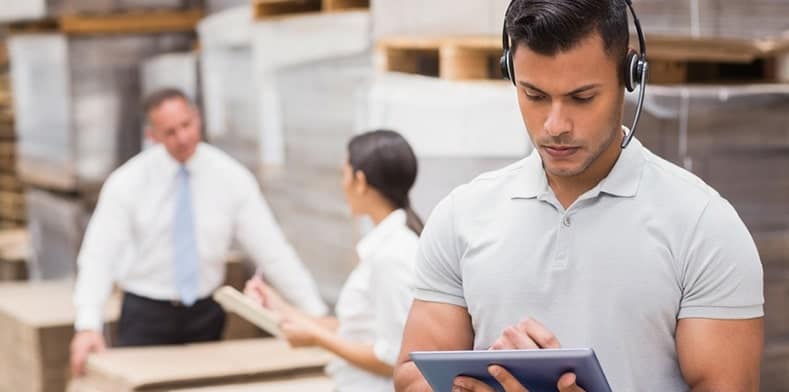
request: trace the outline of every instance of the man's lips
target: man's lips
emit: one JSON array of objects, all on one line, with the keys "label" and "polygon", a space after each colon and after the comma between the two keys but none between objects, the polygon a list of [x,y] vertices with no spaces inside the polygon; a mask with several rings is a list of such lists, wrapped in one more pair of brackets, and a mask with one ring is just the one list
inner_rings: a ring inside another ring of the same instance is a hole
[{"label": "man's lips", "polygon": [[570,156],[576,152],[580,149],[580,147],[566,146],[542,146],[543,150],[547,152],[551,156],[555,158],[564,158]]}]

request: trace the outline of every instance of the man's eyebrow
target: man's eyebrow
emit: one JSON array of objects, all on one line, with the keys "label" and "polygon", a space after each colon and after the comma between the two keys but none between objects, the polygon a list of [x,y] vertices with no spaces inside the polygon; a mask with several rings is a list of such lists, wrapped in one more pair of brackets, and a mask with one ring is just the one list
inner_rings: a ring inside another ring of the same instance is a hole
[{"label": "man's eyebrow", "polygon": [[[595,88],[601,86],[597,82],[592,84],[586,85],[573,90],[570,92],[563,95],[570,96],[578,94]],[[545,92],[539,88],[527,82],[520,81],[519,83],[521,86],[537,92],[544,95],[550,95]]]}]

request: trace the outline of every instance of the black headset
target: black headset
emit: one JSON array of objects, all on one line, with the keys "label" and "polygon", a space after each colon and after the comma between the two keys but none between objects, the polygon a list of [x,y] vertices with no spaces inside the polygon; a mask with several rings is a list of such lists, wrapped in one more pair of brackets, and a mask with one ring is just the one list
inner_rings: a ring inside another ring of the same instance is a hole
[{"label": "black headset", "polygon": [[[630,51],[627,56],[624,64],[625,86],[628,92],[632,92],[638,87],[640,87],[636,110],[632,127],[621,144],[621,148],[626,148],[631,141],[635,133],[640,118],[644,100],[649,68],[646,53],[646,47],[645,38],[638,18],[633,7],[631,0],[625,0],[626,3],[633,17],[640,46],[640,52]],[[502,34],[503,54],[500,61],[501,69],[503,76],[517,86],[514,75],[514,70],[510,38],[507,32],[506,14]],[[511,0],[506,12],[508,14],[515,0]]]}]

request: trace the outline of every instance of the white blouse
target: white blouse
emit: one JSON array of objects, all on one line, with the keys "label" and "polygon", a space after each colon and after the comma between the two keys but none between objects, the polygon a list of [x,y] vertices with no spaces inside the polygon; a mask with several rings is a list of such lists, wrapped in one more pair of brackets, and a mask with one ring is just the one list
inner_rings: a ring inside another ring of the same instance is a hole
[{"label": "white blouse", "polygon": [[[336,306],[336,312],[339,323],[338,336],[351,341],[373,345],[375,356],[384,363],[394,366],[398,358],[405,324],[413,297],[414,267],[418,245],[418,236],[406,226],[406,214],[404,210],[395,210],[359,242],[357,249],[360,260],[359,264],[352,272],[343,287]],[[328,365],[327,372],[334,378],[339,392],[389,392],[394,390],[392,379],[379,376],[353,366],[340,358]]]}]

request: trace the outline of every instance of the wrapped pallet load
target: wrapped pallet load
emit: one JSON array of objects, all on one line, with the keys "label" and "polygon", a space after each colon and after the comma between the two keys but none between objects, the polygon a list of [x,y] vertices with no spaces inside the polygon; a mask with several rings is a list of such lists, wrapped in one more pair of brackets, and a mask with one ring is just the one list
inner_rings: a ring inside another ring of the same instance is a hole
[{"label": "wrapped pallet load", "polygon": [[666,34],[699,37],[717,37],[760,38],[778,35],[789,29],[789,3],[783,0],[752,0],[748,1],[726,0],[633,0],[633,4],[638,14],[646,34]]},{"label": "wrapped pallet load", "polygon": [[501,34],[502,22],[509,0],[463,0],[463,6],[459,7],[456,0],[433,0],[429,1],[415,0],[374,0],[371,4],[371,13],[375,39],[399,35],[492,35]]},{"label": "wrapped pallet load", "polygon": [[389,73],[377,76],[370,94],[368,128],[388,128],[400,131],[414,148],[420,162],[420,174],[413,192],[413,202],[416,209],[422,216],[428,216],[433,207],[454,188],[471,180],[483,172],[502,168],[527,155],[531,150],[531,144],[519,113],[514,90],[511,84],[497,81],[481,82],[465,81],[449,81],[416,75]]},{"label": "wrapped pallet load", "polygon": [[785,371],[776,370],[786,367],[789,362],[786,346],[775,343],[785,340],[789,333],[789,313],[787,303],[789,296],[789,203],[789,180],[785,168],[789,167],[789,122],[785,119],[789,109],[789,86],[780,84],[759,84],[761,85],[652,86],[648,88],[640,130],[640,138],[649,138],[655,142],[650,148],[660,155],[689,170],[720,192],[735,208],[752,234],[759,250],[764,269],[765,289],[765,334],[768,342],[763,370],[762,383],[766,386],[786,385]]},{"label": "wrapped pallet load", "polygon": [[139,151],[142,119],[139,113],[141,97],[138,68],[144,59],[160,53],[189,49],[192,43],[192,35],[187,33],[145,34],[104,36],[71,36],[58,33],[43,34],[20,34],[12,36],[9,42],[17,119],[18,145],[18,171],[26,183],[69,192],[87,188],[96,188],[114,168]]}]

